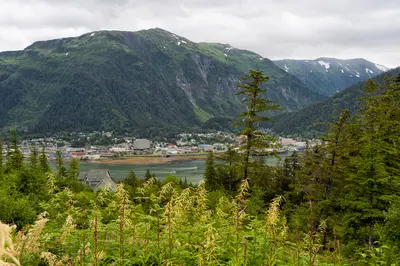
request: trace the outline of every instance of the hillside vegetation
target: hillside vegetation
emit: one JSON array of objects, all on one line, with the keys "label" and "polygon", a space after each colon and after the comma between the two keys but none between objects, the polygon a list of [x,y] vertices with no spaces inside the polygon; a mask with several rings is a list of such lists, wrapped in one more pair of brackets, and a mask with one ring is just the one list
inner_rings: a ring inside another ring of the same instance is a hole
[{"label": "hillside vegetation", "polygon": [[[327,128],[325,123],[334,121],[342,109],[349,109],[352,113],[356,113],[359,108],[361,103],[360,99],[366,96],[366,95],[363,91],[368,83],[368,81],[358,83],[339,93],[338,93],[327,99],[313,104],[295,112],[282,113],[274,117],[275,123],[271,124],[270,125],[274,131],[280,134],[291,135],[301,135],[307,137],[315,137],[326,131]],[[381,82],[386,78],[396,76],[400,73],[400,68],[396,68],[377,76],[378,77],[372,78],[377,82]]]},{"label": "hillside vegetation", "polygon": [[88,33],[78,37],[36,42],[22,51],[6,52],[0,53],[0,126],[4,129],[12,127],[22,131],[46,133],[47,132],[107,130],[135,132],[147,136],[158,136],[166,132],[179,132],[183,130],[194,130],[214,125],[214,121],[228,120],[236,116],[243,108],[240,98],[235,96],[236,86],[242,75],[250,69],[262,70],[270,76],[270,81],[264,86],[269,88],[269,97],[282,106],[286,110],[296,110],[325,97],[312,91],[297,79],[276,66],[273,62],[252,52],[234,48],[227,44],[203,43],[194,43],[187,39],[161,29],[152,29],[138,32],[104,31]]},{"label": "hillside vegetation", "polygon": [[255,125],[269,118],[262,115],[262,110],[278,107],[271,102],[259,97],[261,92],[260,84],[268,79],[259,72],[251,71],[240,90],[249,109],[241,115],[244,125],[243,134],[248,136],[238,152],[230,148],[216,160],[212,151],[208,156],[203,182],[191,185],[173,175],[159,181],[147,170],[145,177],[137,177],[133,171],[112,192],[107,188],[94,192],[78,181],[79,161],[72,160],[67,167],[63,161],[61,153],[57,153],[57,170],[52,174],[44,152],[39,152],[33,146],[30,159],[24,160],[18,146],[17,136],[13,132],[5,158],[0,157],[0,264],[12,265],[249,265],[400,265],[400,240],[399,225],[400,217],[400,149],[399,144],[400,118],[400,78],[387,79],[378,85],[370,79],[365,89],[366,95],[358,116],[352,116],[348,110],[343,111],[324,136],[325,142],[308,148],[301,155],[295,152],[276,167],[268,166],[256,153],[274,144],[274,138],[256,130]]}]

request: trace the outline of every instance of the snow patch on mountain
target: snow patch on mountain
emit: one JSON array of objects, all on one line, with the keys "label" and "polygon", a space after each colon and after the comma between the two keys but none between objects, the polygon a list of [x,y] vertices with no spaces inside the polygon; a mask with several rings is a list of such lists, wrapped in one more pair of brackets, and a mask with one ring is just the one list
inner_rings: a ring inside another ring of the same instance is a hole
[{"label": "snow patch on mountain", "polygon": [[284,67],[286,72],[288,72],[289,69],[286,65],[285,63]]},{"label": "snow patch on mountain", "polygon": [[325,68],[327,72],[330,67],[330,63],[325,62],[321,60],[317,62],[322,66],[325,67]]},{"label": "snow patch on mountain", "polygon": [[374,72],[368,68],[365,69],[365,70],[367,74],[373,74]]},{"label": "snow patch on mountain", "polygon": [[376,67],[380,70],[385,72],[389,70],[391,69],[379,64],[375,64]]}]

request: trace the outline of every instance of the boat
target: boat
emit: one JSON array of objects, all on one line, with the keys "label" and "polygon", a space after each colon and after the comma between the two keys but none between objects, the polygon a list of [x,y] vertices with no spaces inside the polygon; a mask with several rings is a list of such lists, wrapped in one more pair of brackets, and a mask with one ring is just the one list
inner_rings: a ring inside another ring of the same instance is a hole
[{"label": "boat", "polygon": [[196,170],[199,168],[197,167],[185,167],[183,168],[178,168],[173,170]]}]

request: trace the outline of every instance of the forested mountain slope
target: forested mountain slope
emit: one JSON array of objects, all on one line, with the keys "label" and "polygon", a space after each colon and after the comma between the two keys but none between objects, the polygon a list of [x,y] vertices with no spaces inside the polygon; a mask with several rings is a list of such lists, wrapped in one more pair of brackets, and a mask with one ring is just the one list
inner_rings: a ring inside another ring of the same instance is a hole
[{"label": "forested mountain slope", "polygon": [[320,58],[313,60],[278,60],[273,62],[287,72],[295,76],[310,88],[323,94],[329,96],[345,89],[357,83],[368,79],[389,70],[387,67],[377,64],[371,62],[361,58],[344,60],[333,58]]},{"label": "forested mountain slope", "polygon": [[[274,117],[276,122],[271,126],[274,131],[281,134],[289,134],[309,136],[316,136],[325,130],[326,126],[317,123],[322,122],[329,122],[333,121],[334,117],[338,115],[340,110],[348,109],[353,113],[359,109],[360,105],[360,98],[364,95],[363,91],[365,87],[366,82],[360,82],[329,98],[320,102],[315,103],[298,111],[286,113],[283,113]],[[381,82],[384,78],[395,76],[400,73],[400,68],[396,68],[382,74],[374,78],[373,78],[377,83]]]},{"label": "forested mountain slope", "polygon": [[278,67],[271,61],[249,51],[237,49],[225,44],[205,43],[194,43],[187,39],[157,28],[138,32],[104,31],[88,33],[78,37],[36,42],[22,51],[6,52],[0,54],[0,128],[16,127],[20,130],[32,132],[82,131],[95,130],[135,131],[148,135],[156,135],[161,132],[189,130],[201,128],[205,122],[212,124],[212,120],[235,116],[242,108],[241,101],[235,96],[236,86],[242,76],[250,69],[262,70],[272,79],[265,85],[269,92],[268,96],[287,110],[297,110],[325,97],[311,90],[296,78]]}]

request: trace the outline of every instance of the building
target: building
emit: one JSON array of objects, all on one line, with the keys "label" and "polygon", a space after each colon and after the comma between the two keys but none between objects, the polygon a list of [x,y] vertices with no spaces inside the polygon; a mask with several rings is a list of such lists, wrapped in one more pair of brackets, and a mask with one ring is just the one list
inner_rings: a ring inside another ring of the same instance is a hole
[{"label": "building", "polygon": [[100,160],[101,156],[100,154],[89,154],[91,155],[86,155],[82,157],[82,159],[91,160]]},{"label": "building", "polygon": [[283,146],[294,145],[295,145],[297,141],[295,139],[287,138],[281,138],[280,141]]},{"label": "building", "polygon": [[88,172],[83,172],[79,175],[78,180],[92,188],[95,191],[99,190],[107,186],[110,191],[116,191],[116,183],[112,180],[110,172],[106,169],[93,169]]},{"label": "building", "polygon": [[200,144],[199,143],[198,148],[203,150],[206,151],[212,151],[214,147],[212,145],[206,144]]},{"label": "building", "polygon": [[85,156],[85,152],[71,152],[71,157],[76,158],[83,158],[81,157]]},{"label": "building", "polygon": [[113,147],[108,150],[111,152],[116,153],[120,153],[129,152],[129,148],[125,147]]},{"label": "building", "polygon": [[151,145],[151,144],[150,140],[144,139],[136,139],[134,142],[134,150],[146,150],[150,149]]}]

